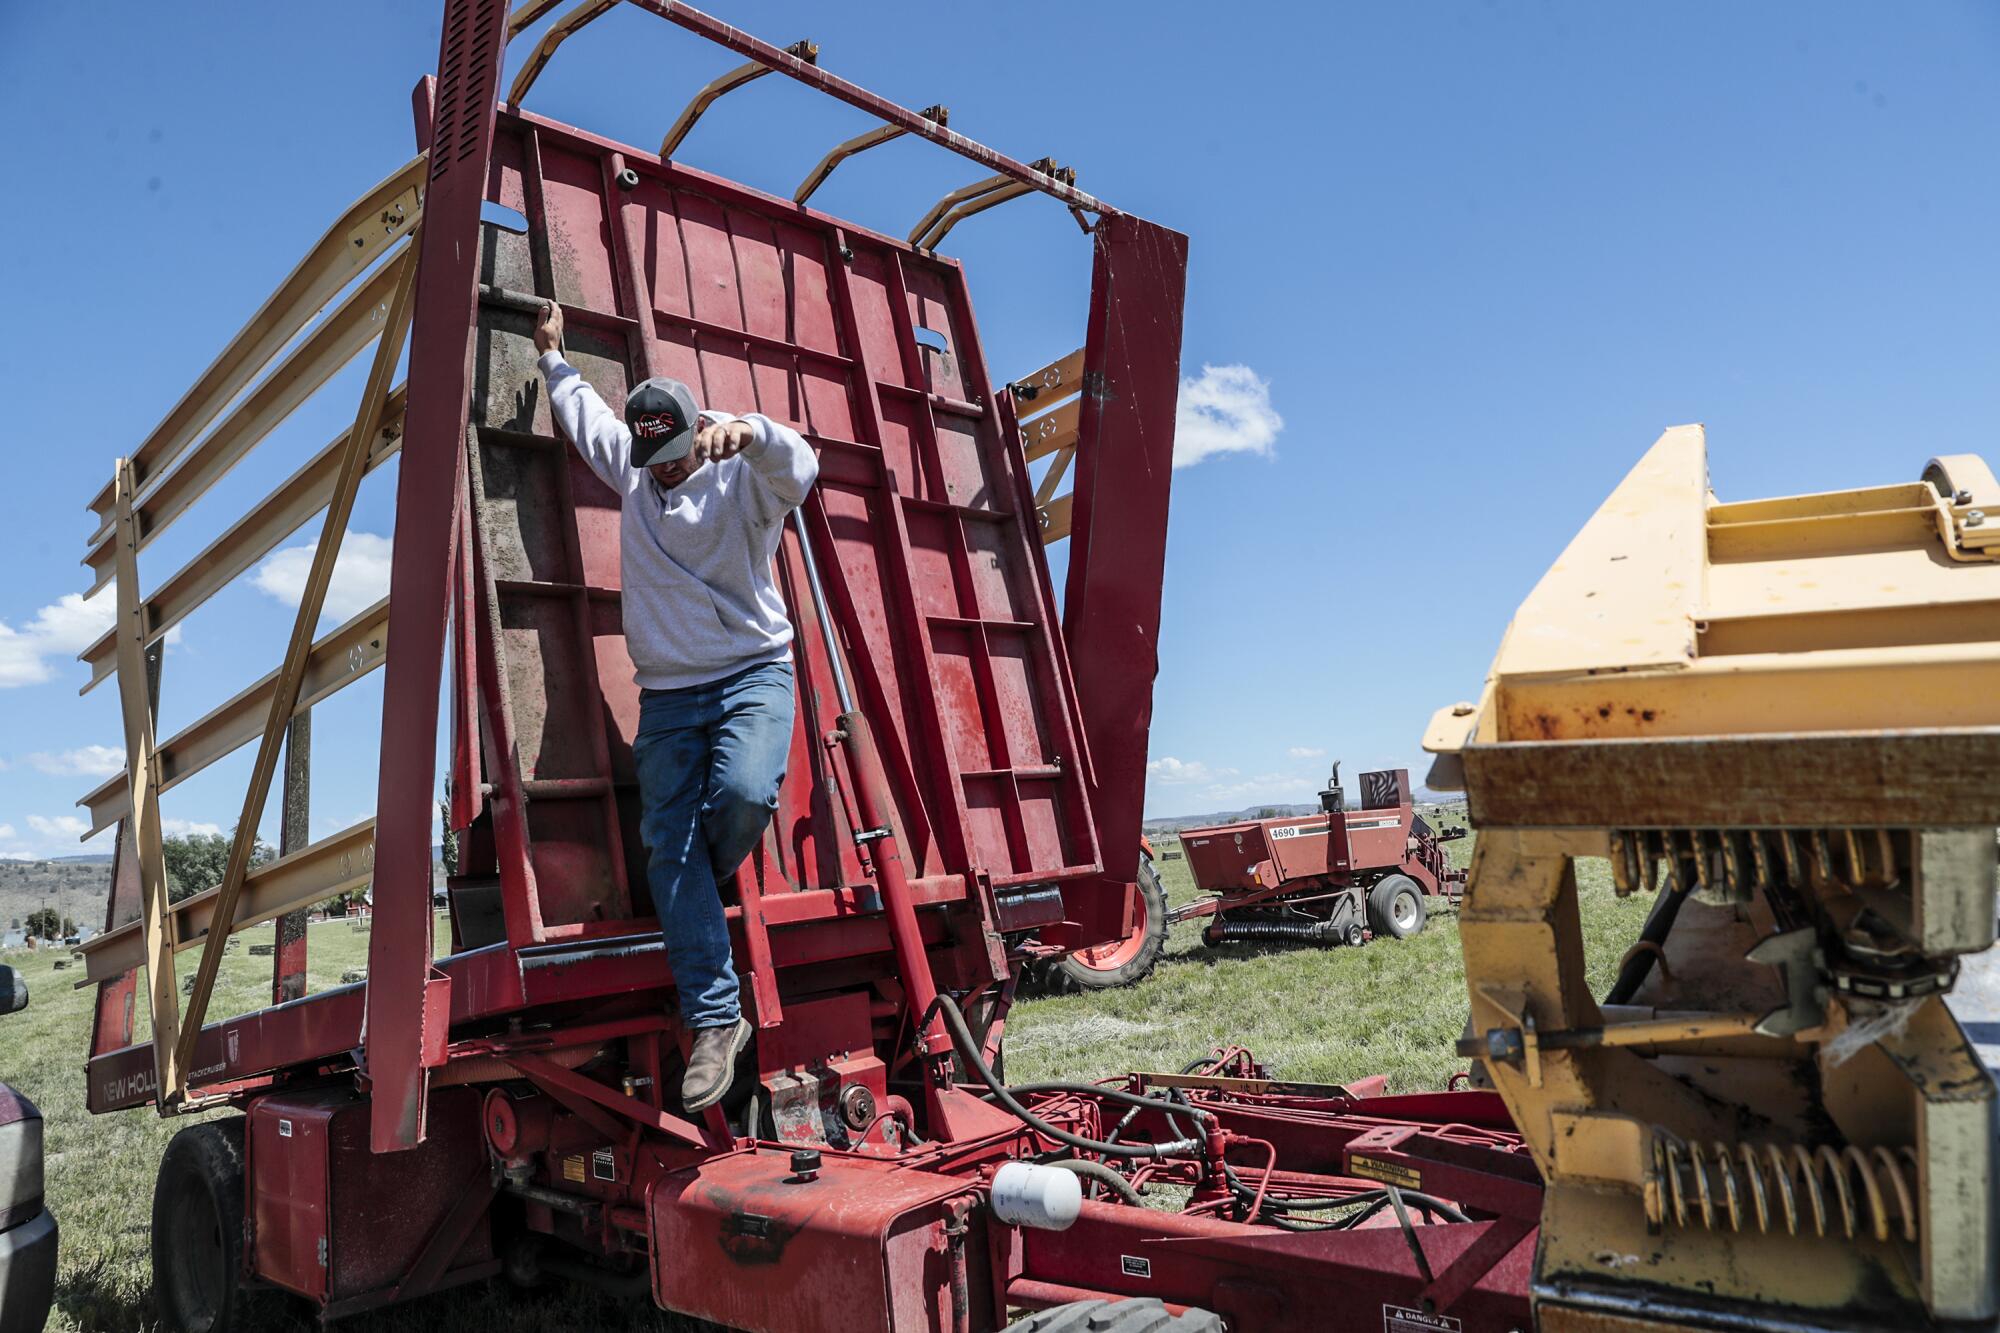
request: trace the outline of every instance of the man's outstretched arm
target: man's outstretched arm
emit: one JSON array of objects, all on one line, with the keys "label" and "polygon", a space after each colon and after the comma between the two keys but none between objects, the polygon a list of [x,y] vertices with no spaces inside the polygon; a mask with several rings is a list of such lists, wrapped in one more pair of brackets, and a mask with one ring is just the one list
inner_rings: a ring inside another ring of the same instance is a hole
[{"label": "man's outstretched arm", "polygon": [[537,365],[548,384],[552,416],[596,475],[615,491],[624,492],[636,483],[638,474],[631,469],[631,438],[628,428],[606,404],[598,393],[561,355],[563,319],[560,307],[551,301],[545,305],[542,321],[535,330],[534,341],[540,356]]}]

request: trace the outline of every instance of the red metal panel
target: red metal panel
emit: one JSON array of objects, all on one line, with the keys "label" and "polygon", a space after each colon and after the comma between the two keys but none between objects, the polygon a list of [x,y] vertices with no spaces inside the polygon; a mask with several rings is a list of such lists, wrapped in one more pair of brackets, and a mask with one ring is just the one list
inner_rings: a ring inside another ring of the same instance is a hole
[{"label": "red metal panel", "polygon": [[[976,868],[1002,884],[1085,874],[1097,859],[1064,675],[1025,510],[1015,500],[1019,453],[989,400],[960,271],[887,240],[842,230],[807,212],[536,119],[504,113],[488,189],[524,204],[525,238],[485,228],[481,276],[497,291],[482,303],[476,348],[475,419],[481,424],[473,525],[499,614],[497,718],[489,764],[498,775],[518,761],[529,871],[507,890],[510,940],[528,941],[646,911],[618,885],[643,883],[643,858],[629,833],[638,801],[629,748],[638,701],[610,608],[619,592],[616,503],[553,434],[528,343],[536,294],[555,296],[569,315],[568,359],[613,404],[646,366],[687,375],[703,400],[729,410],[757,409],[804,429],[822,454],[822,479],[807,512],[832,597],[852,628],[843,649],[881,736],[892,804],[918,878]],[[795,764],[781,794],[772,855],[753,864],[764,899],[749,924],[768,919],[769,896],[838,884],[872,890],[867,864],[851,848],[844,769],[812,743],[834,717],[826,658],[788,533],[778,569],[793,608],[802,700]],[[893,403],[900,466],[878,447]],[[918,326],[939,332],[944,348],[919,349]]]},{"label": "red metal panel", "polygon": [[[262,1097],[252,1104],[248,1117],[251,1253],[258,1277],[322,1303],[367,1304],[397,1291],[462,1196],[485,1183],[486,1163],[478,1116],[480,1092],[463,1087],[440,1090],[431,1101],[435,1132],[420,1149],[388,1159],[369,1152],[368,1101],[339,1089]],[[437,1271],[478,1269],[493,1258],[489,1227],[482,1217],[462,1237],[447,1237]]]},{"label": "red metal panel", "polygon": [[[1125,887],[1136,877],[1163,577],[1187,251],[1186,236],[1136,217],[1109,214],[1098,222],[1076,461],[1064,630],[1082,716],[1089,730],[1094,776],[1092,808],[1107,881]],[[1085,945],[1121,936],[1129,888],[1122,894],[1065,894]]]},{"label": "red metal panel", "polygon": [[479,213],[487,177],[500,63],[506,36],[507,0],[450,0],[441,37],[438,90],[414,302],[404,443],[400,457],[391,587],[390,636],[397,648],[386,663],[373,889],[376,917],[371,935],[366,1058],[374,1084],[373,1143],[378,1151],[411,1149],[424,1138],[425,1073],[421,1065],[423,1011],[431,952],[430,874],[439,686],[442,668],[458,469],[468,410],[468,333],[473,323]]},{"label": "red metal panel", "polygon": [[955,1248],[947,1242],[944,1219],[956,1200],[969,1211],[978,1198],[963,1179],[828,1155],[814,1180],[795,1178],[783,1152],[755,1151],[729,1155],[659,1179],[648,1192],[655,1299],[662,1307],[736,1328],[797,1328],[807,1323],[807,1309],[823,1311],[846,1333],[949,1333],[953,1328],[953,1259],[966,1266],[973,1312],[986,1305],[983,1226],[976,1224]]},{"label": "red metal panel", "polygon": [[251,1106],[246,1125],[251,1250],[257,1277],[316,1302],[325,1298],[329,1274],[325,1247],[330,1246],[329,1149],[330,1122],[337,1108],[354,1104],[345,1094],[304,1099],[276,1097],[262,1099]]}]

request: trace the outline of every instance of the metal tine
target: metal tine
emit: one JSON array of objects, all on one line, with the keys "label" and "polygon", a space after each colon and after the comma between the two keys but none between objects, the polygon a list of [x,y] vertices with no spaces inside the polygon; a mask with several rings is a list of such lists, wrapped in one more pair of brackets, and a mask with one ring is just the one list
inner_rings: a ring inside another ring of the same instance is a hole
[{"label": "metal tine", "polygon": [[1882,861],[1882,877],[1886,888],[1900,887],[1902,880],[1891,831],[1885,826],[1878,826],[1876,830]]},{"label": "metal tine", "polygon": [[1804,882],[1803,867],[1803,853],[1799,843],[1800,836],[1796,830],[1790,829],[1779,830],[1779,835],[1785,863],[1788,882],[1794,887],[1803,887]]},{"label": "metal tine", "polygon": [[1683,891],[1681,880],[1679,856],[1674,846],[1672,831],[1664,829],[1659,835],[1665,863],[1665,882],[1668,892],[1678,894]]},{"label": "metal tine", "polygon": [[1841,829],[1843,849],[1849,866],[1849,875],[1848,882],[1850,886],[1861,885],[1867,878],[1866,859],[1859,836],[1858,830],[1852,827]]},{"label": "metal tine", "polygon": [[1729,830],[1718,831],[1717,836],[1722,864],[1722,875],[1725,891],[1731,899],[1743,898],[1742,879],[1742,866],[1737,844],[1737,836]]},{"label": "metal tine", "polygon": [[1816,873],[1820,879],[1830,881],[1837,878],[1834,867],[1831,847],[1826,830],[1818,827],[1811,831],[1811,844]]},{"label": "metal tine", "polygon": [[1764,832],[1758,830],[1751,830],[1748,836],[1754,860],[1755,888],[1761,892],[1768,891],[1772,884],[1770,855],[1766,845]]},{"label": "metal tine", "polygon": [[1659,886],[1659,866],[1653,843],[1654,834],[1642,830],[1639,835],[1640,840],[1643,887],[1648,894],[1656,894]]},{"label": "metal tine", "polygon": [[1627,831],[1613,830],[1611,834],[1610,865],[1616,895],[1622,898],[1630,895],[1634,888],[1632,869],[1629,858],[1631,853],[1631,836]]}]

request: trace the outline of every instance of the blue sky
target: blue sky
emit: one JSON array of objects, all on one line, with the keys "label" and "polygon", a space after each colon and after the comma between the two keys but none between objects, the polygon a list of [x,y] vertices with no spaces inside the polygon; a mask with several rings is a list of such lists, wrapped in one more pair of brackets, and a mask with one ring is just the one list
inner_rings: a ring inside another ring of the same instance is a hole
[{"label": "blue sky", "polygon": [[[1099,196],[1191,234],[1183,452],[1209,451],[1177,472],[1148,808],[1161,815],[1309,797],[1331,756],[1360,767],[1422,762],[1416,739],[1434,706],[1474,694],[1508,614],[1562,545],[1665,425],[1706,421],[1717,490],[1739,498],[1909,479],[1934,452],[1996,452],[2000,291],[2000,8],[1969,4],[1374,4],[1126,5],[907,6],[717,2],[721,16],[777,42],[817,38],[824,65],[911,106],[947,102],[956,127],[1024,159],[1052,153]],[[123,737],[111,688],[84,695],[74,653],[106,623],[103,607],[79,602],[88,499],[329,222],[412,151],[408,91],[435,60],[437,5],[375,2],[324,7],[7,6],[0,10],[0,99],[11,206],[0,210],[0,253],[14,371],[0,500],[0,857],[77,852],[75,799],[113,767]],[[1080,342],[1088,253],[1061,208],[1034,198],[963,224],[947,246],[967,262],[994,373],[1016,375]],[[566,48],[528,100],[532,110],[651,145],[687,95],[734,60],[636,11],[615,13]],[[305,536],[190,619],[166,661],[162,730],[172,732],[277,662],[303,562]],[[684,160],[781,194],[864,118],[772,78],[721,103],[683,147]],[[156,581],[346,424],[359,370],[335,380],[142,561]],[[842,170],[815,204],[900,235],[934,198],[979,174],[942,151],[904,142]],[[314,824],[325,833],[371,810],[378,683],[320,709]],[[370,480],[349,533],[348,607],[370,600],[391,528],[394,468]],[[165,798],[171,827],[230,826],[248,773],[247,750]]]}]

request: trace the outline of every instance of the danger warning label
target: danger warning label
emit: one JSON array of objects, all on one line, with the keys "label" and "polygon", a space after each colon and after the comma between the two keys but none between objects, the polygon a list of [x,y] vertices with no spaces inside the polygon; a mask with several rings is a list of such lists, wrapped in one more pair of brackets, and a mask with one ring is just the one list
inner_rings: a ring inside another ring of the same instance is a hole
[{"label": "danger warning label", "polygon": [[1422,1189],[1422,1178],[1420,1172],[1403,1164],[1355,1153],[1350,1155],[1348,1170],[1351,1175],[1377,1180],[1401,1188]]},{"label": "danger warning label", "polygon": [[1454,1317],[1428,1313],[1421,1310],[1384,1304],[1383,1310],[1383,1333],[1458,1333],[1462,1328],[1461,1320]]}]

